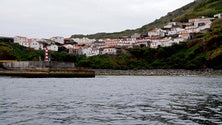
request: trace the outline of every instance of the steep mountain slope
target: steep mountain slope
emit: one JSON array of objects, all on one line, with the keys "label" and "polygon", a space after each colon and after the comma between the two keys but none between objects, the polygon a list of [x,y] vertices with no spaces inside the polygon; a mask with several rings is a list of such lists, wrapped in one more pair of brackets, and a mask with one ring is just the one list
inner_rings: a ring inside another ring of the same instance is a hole
[{"label": "steep mountain slope", "polygon": [[211,28],[209,32],[205,34],[199,34],[193,39],[184,43],[178,44],[168,47],[162,47],[155,49],[149,48],[143,47],[145,48],[135,48],[127,50],[122,50],[121,54],[115,55],[101,55],[87,58],[83,58],[75,63],[76,65],[82,67],[88,67],[98,69],[202,69],[209,68],[218,69],[222,69],[222,18],[214,21]]},{"label": "steep mountain slope", "polygon": [[196,2],[200,2],[199,3],[195,8],[191,10],[186,12],[187,13],[181,13],[181,15],[180,15],[175,18],[174,17],[174,21],[178,21],[183,22],[188,20],[188,19],[204,16],[209,17],[213,17],[214,14],[217,14],[222,12],[222,1],[220,0],[201,0]]},{"label": "steep mountain slope", "polygon": [[[221,9],[219,5],[221,5],[222,1],[218,0],[197,0],[176,10],[167,14],[167,15],[160,18],[149,24],[145,25],[140,28],[133,30],[127,30],[119,32],[109,33],[99,33],[88,35],[87,35],[78,34],[70,36],[73,38],[78,38],[85,37],[98,39],[103,38],[118,38],[122,36],[127,36],[131,35],[135,33],[143,33],[148,31],[155,27],[161,27],[167,23],[171,21],[184,21],[188,18],[202,16],[206,16],[211,15],[218,12],[221,12]],[[214,10],[207,13],[203,13],[205,12],[205,9],[212,10]],[[217,10],[217,11],[213,11],[215,10]],[[216,5],[215,7],[213,6]],[[192,14],[195,13],[197,14]],[[208,5],[209,4],[211,5]],[[199,13],[196,13],[197,12]],[[203,14],[205,15],[202,15]]]},{"label": "steep mountain slope", "polygon": [[[200,34],[196,35],[193,39],[186,42],[178,45],[174,45],[170,47],[165,47],[156,49],[146,48],[136,48],[125,51],[120,54],[115,56],[111,55],[103,55],[87,58],[81,60],[76,63],[79,66],[103,69],[153,69],[157,68],[164,69],[164,68],[169,69],[202,69],[209,68],[218,69],[222,69],[222,18],[221,18],[214,21],[209,32],[204,34]],[[146,25],[141,28],[134,30],[129,30],[129,31],[111,34],[112,33],[106,34],[105,33],[101,34],[89,35],[89,37],[94,38],[108,38],[112,36],[111,38],[119,37],[121,35],[126,35],[137,32],[141,33],[146,32],[154,27],[161,27],[169,21],[175,21],[186,22],[188,19],[193,18],[201,17],[202,16],[211,17],[215,14],[222,13],[222,0],[196,0],[196,1],[177,10],[172,12],[150,24]]]}]

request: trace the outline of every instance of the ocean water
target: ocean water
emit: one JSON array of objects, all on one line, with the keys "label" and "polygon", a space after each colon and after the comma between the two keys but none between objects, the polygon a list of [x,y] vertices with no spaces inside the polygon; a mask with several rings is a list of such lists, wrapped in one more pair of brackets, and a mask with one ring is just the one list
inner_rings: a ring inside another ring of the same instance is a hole
[{"label": "ocean water", "polygon": [[222,77],[220,76],[211,77],[191,76],[98,76],[95,78],[33,78],[32,79],[22,78],[0,77],[0,125],[114,125],[147,125],[193,125],[206,124],[213,125],[222,124]]}]

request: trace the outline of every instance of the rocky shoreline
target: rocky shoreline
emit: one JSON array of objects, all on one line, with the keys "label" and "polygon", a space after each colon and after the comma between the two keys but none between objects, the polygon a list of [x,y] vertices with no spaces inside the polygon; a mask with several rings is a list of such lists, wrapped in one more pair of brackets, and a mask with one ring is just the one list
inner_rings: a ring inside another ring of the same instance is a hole
[{"label": "rocky shoreline", "polygon": [[45,68],[43,69],[26,69],[10,70],[0,69],[0,76],[8,76],[17,77],[34,78],[48,78],[52,77],[57,78],[94,78],[95,76],[95,72],[90,70],[84,69],[69,68],[69,69],[60,68],[58,69]]},{"label": "rocky shoreline", "polygon": [[139,70],[121,70],[103,69],[93,69],[91,70],[95,71],[95,75],[127,75],[144,76],[155,76],[155,75],[159,76],[163,75],[174,76],[181,76],[198,75],[222,75],[222,70],[206,69],[187,70],[185,69],[157,69]]}]

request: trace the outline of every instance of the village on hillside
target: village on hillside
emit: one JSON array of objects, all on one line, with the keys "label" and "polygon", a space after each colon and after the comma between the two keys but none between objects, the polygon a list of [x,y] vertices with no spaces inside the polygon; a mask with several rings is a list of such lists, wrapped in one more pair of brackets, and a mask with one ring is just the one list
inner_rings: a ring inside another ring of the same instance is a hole
[{"label": "village on hillside", "polygon": [[98,39],[100,40],[85,38],[66,38],[57,36],[49,39],[45,39],[29,38],[25,37],[17,36],[13,38],[13,42],[18,44],[22,46],[32,48],[36,50],[42,50],[47,49],[51,51],[62,51],[66,50],[67,52],[76,54],[77,55],[95,56],[101,54],[117,54],[117,49],[125,49],[137,47],[147,47],[154,48],[171,46],[174,44],[178,44],[181,42],[185,42],[190,39],[196,34],[201,33],[207,33],[210,28],[213,20],[217,18],[221,18],[222,14],[217,14],[213,16],[215,17],[210,18],[200,17],[202,18],[189,19],[187,23],[175,22],[170,22],[162,28],[155,28],[147,32],[142,34],[136,33],[131,36],[123,36],[117,39]]}]

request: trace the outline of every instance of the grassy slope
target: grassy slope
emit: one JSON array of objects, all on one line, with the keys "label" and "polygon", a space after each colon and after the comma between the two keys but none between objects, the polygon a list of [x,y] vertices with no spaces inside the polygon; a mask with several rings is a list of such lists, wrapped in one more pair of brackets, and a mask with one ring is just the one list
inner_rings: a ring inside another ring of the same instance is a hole
[{"label": "grassy slope", "polygon": [[26,61],[30,60],[34,61],[38,61],[39,59],[39,57],[44,57],[44,51],[36,51],[32,49],[23,47],[17,44],[4,42],[0,41],[0,60],[13,60]]},{"label": "grassy slope", "polygon": [[220,0],[202,0],[195,8],[190,10],[185,13],[183,13],[172,20],[176,21],[180,21],[183,22],[189,20],[187,19],[194,18],[204,16],[209,17],[213,17],[214,14],[217,14],[222,12],[222,1]]},{"label": "grassy slope", "polygon": [[[0,41],[0,60],[9,60],[26,61],[35,61],[44,60],[45,55],[45,51],[43,50],[32,50],[34,49],[24,47],[14,43],[10,43],[2,41]],[[76,56],[73,54],[66,54],[68,53],[64,51],[58,52],[49,51],[49,55],[52,60],[55,61],[74,62],[80,58],[82,57],[80,56]]]}]

